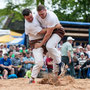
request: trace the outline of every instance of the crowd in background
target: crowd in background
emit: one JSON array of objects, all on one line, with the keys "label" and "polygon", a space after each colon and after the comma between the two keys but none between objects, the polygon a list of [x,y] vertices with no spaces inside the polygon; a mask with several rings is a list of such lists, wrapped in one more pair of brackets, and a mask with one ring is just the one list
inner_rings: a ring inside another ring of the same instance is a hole
[{"label": "crowd in background", "polygon": [[[34,65],[35,64],[33,54],[31,48],[25,49],[27,48],[23,45],[10,45],[8,48],[6,44],[0,44],[0,78],[2,79],[15,78],[19,77],[30,78],[32,70],[32,68]],[[75,46],[74,44],[73,49],[74,55],[73,59],[75,72],[75,78],[90,78],[90,45],[85,45],[87,46],[83,47],[81,45]],[[48,52],[45,56],[44,54],[44,65],[41,69],[39,74],[38,77],[43,77],[44,74],[48,73],[52,73],[53,71],[53,59],[49,56]],[[60,51],[62,47],[63,43],[63,41],[61,41],[57,46],[58,50]],[[71,68],[67,67],[67,71],[66,74],[69,75],[70,71],[70,69]]]}]

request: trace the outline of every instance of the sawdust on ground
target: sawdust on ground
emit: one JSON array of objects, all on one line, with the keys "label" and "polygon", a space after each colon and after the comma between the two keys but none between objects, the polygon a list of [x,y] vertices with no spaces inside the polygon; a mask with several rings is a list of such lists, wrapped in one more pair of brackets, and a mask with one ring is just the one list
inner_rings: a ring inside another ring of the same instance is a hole
[{"label": "sawdust on ground", "polygon": [[12,79],[4,80],[0,80],[0,90],[90,90],[90,79],[75,79],[69,76],[65,76],[67,77],[58,78],[60,79],[56,80],[56,83],[52,82],[55,81],[51,78],[53,77],[49,77],[49,79],[45,78],[41,79],[36,79],[36,82],[32,84],[29,84],[29,79],[25,78]]}]

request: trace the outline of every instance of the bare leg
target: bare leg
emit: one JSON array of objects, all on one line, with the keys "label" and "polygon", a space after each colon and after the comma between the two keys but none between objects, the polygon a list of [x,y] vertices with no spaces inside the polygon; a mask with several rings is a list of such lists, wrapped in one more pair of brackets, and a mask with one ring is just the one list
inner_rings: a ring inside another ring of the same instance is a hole
[{"label": "bare leg", "polygon": [[5,69],[4,68],[3,75],[4,73],[3,78],[6,79],[7,79],[8,71]]},{"label": "bare leg", "polygon": [[11,74],[14,74],[14,68],[11,69]]}]

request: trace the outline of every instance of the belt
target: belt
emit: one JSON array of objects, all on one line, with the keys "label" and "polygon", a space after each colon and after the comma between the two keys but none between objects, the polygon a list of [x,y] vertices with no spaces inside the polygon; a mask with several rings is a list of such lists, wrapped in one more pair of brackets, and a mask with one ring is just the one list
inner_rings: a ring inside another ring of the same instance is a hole
[{"label": "belt", "polygon": [[37,42],[43,39],[36,39],[34,40],[29,40],[29,42],[34,42],[32,43]]}]

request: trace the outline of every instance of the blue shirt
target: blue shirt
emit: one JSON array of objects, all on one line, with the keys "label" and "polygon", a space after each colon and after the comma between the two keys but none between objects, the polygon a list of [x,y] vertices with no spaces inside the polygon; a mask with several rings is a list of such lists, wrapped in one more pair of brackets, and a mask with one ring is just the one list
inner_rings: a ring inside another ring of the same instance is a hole
[{"label": "blue shirt", "polygon": [[[32,64],[28,63],[30,64],[24,64],[23,66],[25,69],[30,70],[30,68],[34,65]],[[32,57],[29,58],[25,57],[23,58],[23,62],[26,61],[34,61],[34,58]]]},{"label": "blue shirt", "polygon": [[16,66],[21,65],[21,60],[18,58],[12,58],[11,61],[12,61],[12,65]]},{"label": "blue shirt", "polygon": [[2,65],[7,66],[11,65],[11,60],[8,58],[6,61],[3,57],[0,61],[0,64],[4,64]]}]

